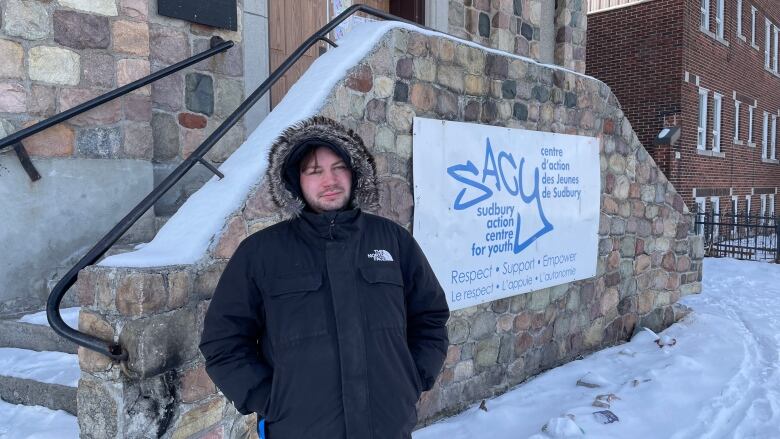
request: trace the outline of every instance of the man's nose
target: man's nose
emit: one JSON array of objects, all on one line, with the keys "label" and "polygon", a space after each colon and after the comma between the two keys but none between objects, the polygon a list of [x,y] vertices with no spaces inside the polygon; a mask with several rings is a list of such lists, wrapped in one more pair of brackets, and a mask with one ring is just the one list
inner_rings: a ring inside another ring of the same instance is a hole
[{"label": "man's nose", "polygon": [[336,176],[334,172],[331,170],[324,170],[322,176],[322,183],[327,186],[331,186],[335,184],[337,180],[336,181]]}]

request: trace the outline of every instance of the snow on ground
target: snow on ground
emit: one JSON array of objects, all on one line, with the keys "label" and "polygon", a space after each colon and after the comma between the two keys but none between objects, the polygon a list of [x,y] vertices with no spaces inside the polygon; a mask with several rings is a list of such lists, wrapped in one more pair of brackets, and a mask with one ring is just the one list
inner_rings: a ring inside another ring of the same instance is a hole
[{"label": "snow on ground", "polygon": [[[11,377],[29,379],[45,383],[56,384],[73,387],[77,387],[80,374],[77,355],[58,352],[45,351],[39,352],[15,348],[0,348],[0,374]],[[2,418],[0,418],[0,425],[2,425]]]},{"label": "snow on ground", "polygon": [[[695,312],[659,335],[664,347],[659,347],[653,334],[643,330],[628,343],[601,351],[547,372],[501,396],[487,401],[486,412],[475,406],[461,414],[415,432],[414,439],[516,439],[521,438],[542,439],[570,437],[655,439],[780,438],[780,265],[727,259],[705,259],[703,293],[682,299]],[[0,439],[23,438],[78,438],[78,428],[74,417],[38,407],[13,406],[0,401]],[[597,417],[592,413],[608,409],[591,405],[598,396],[619,421],[602,425],[609,415]],[[0,370],[8,370],[13,363],[27,363],[26,359],[4,360],[0,353]],[[577,386],[578,381],[601,386],[596,388]]]},{"label": "snow on ground", "polygon": [[79,429],[76,417],[60,410],[54,411],[44,407],[34,406],[13,405],[0,400],[0,439],[77,439],[79,435]]},{"label": "snow on ground", "polygon": [[[80,307],[73,307],[71,308],[64,308],[60,310],[61,316],[67,325],[73,328],[78,328],[78,322]],[[45,310],[36,313],[23,316],[17,321],[21,322],[39,325],[49,326]]]},{"label": "snow on ground", "polygon": [[[675,345],[659,347],[651,333],[644,331],[636,335],[629,343],[603,350],[545,373],[501,396],[486,402],[487,412],[474,407],[461,414],[415,432],[414,439],[474,439],[531,438],[535,439],[571,437],[656,439],[715,438],[780,438],[780,276],[780,265],[729,259],[706,259],[704,266],[704,286],[702,294],[684,298],[682,302],[695,310],[692,314],[660,334],[666,343],[676,340]],[[605,410],[591,405],[599,395],[615,395],[600,398],[618,418],[617,422],[604,424],[592,413]],[[595,389],[576,385],[579,379],[601,385]],[[541,432],[544,424],[548,424],[547,432]]]}]

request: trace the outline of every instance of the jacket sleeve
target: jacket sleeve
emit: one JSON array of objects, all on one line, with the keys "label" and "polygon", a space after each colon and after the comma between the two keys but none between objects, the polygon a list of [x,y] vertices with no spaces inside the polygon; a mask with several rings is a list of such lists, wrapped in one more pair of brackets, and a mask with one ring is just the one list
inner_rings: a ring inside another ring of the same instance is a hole
[{"label": "jacket sleeve", "polygon": [[238,411],[244,415],[254,412],[264,417],[270,392],[273,369],[263,358],[258,343],[265,326],[263,305],[261,295],[254,282],[251,269],[251,249],[245,240],[236,251],[228,263],[218,283],[205,318],[204,327],[199,348],[206,359],[206,370],[211,379],[227,398],[232,401]]},{"label": "jacket sleeve", "polygon": [[446,324],[449,317],[449,311],[444,292],[420,247],[407,230],[401,232],[406,235],[402,240],[404,248],[402,261],[405,289],[407,313],[407,343],[420,375],[423,391],[431,390],[441,370],[449,343]]}]

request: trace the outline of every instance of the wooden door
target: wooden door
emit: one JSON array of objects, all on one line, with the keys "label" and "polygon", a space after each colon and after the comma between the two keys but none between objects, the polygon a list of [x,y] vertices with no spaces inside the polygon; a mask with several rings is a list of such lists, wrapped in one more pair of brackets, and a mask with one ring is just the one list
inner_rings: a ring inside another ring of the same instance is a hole
[{"label": "wooden door", "polygon": [[[325,25],[329,17],[333,18],[332,0],[269,0],[269,46],[270,68],[271,72],[281,65],[284,60],[295,51],[299,45],[320,28]],[[292,86],[308,68],[319,54],[324,43],[318,43],[318,45],[309,49],[271,89],[271,109],[277,105]],[[364,0],[363,3],[389,13],[391,0]]]}]

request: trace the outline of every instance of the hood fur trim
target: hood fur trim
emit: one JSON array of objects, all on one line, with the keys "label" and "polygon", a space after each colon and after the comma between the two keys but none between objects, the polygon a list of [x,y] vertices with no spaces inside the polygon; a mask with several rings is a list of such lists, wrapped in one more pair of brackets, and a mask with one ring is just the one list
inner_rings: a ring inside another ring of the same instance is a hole
[{"label": "hood fur trim", "polygon": [[358,135],[335,121],[322,116],[315,116],[297,123],[284,131],[271,147],[268,159],[268,166],[266,175],[272,199],[286,218],[299,216],[303,210],[305,205],[303,200],[289,190],[284,181],[284,167],[286,159],[296,146],[310,140],[316,139],[324,141],[339,147],[346,152],[352,161],[353,177],[355,173],[359,175],[357,182],[353,184],[353,191],[351,205],[369,211],[376,211],[378,204],[378,193],[375,160]]}]

